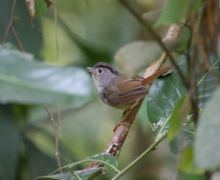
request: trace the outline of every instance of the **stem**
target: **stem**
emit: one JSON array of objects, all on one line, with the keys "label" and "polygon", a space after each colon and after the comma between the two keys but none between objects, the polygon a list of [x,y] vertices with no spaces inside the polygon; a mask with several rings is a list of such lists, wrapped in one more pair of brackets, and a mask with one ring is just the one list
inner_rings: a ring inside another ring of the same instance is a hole
[{"label": "stem", "polygon": [[60,173],[62,173],[61,164],[60,152],[59,139],[59,129],[58,129],[59,127],[57,123],[53,117],[53,115],[51,114],[47,105],[44,105],[44,107],[48,115],[49,120],[51,123],[54,129],[55,139],[55,147],[56,151],[55,154],[57,162],[58,168],[60,169]]},{"label": "stem", "polygon": [[160,136],[162,137],[160,137],[152,144],[140,155],[133,161],[129,164],[117,174],[116,173],[116,177],[115,175],[111,180],[116,180],[118,179],[124,174],[131,168],[135,165],[147,155],[153,150],[155,149],[155,148],[162,140],[166,138],[167,134],[168,133],[164,133],[164,134]]}]

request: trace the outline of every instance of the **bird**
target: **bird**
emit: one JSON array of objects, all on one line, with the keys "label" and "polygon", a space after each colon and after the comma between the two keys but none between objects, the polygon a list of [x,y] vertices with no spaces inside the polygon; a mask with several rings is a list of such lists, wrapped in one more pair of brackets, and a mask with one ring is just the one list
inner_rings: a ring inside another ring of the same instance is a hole
[{"label": "bird", "polygon": [[159,70],[150,76],[146,78],[139,76],[136,75],[131,77],[121,73],[109,64],[103,62],[99,62],[94,65],[95,66],[89,67],[87,67],[88,72],[91,73],[94,84],[100,97],[103,102],[115,108],[121,109],[125,109],[124,110],[128,109],[132,106],[138,101],[142,99],[148,94],[150,86],[152,83],[156,78],[165,74],[170,70],[166,68]]}]

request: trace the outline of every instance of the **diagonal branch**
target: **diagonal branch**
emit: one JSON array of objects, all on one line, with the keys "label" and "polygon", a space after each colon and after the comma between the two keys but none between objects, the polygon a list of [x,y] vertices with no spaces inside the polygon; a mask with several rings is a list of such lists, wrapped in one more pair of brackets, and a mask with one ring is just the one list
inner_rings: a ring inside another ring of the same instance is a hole
[{"label": "diagonal branch", "polygon": [[180,77],[186,88],[190,87],[189,86],[189,84],[186,78],[183,73],[180,69],[168,48],[166,47],[164,43],[160,37],[154,30],[150,24],[149,25],[148,21],[143,19],[131,6],[126,0],[119,0],[120,3],[136,18],[147,30],[152,36],[155,40],[161,47],[167,55],[173,66],[174,66],[178,73]]},{"label": "diagonal branch", "polygon": [[10,17],[9,22],[6,30],[3,37],[2,43],[5,43],[8,36],[10,30],[11,31],[12,30],[14,17],[15,14],[16,0],[13,0],[13,1]]}]

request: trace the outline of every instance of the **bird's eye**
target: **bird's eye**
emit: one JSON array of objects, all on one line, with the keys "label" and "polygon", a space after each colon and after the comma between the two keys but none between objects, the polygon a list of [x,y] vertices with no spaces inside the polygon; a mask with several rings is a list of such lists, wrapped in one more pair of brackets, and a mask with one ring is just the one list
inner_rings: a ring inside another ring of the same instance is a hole
[{"label": "bird's eye", "polygon": [[102,73],[102,69],[100,67],[98,70],[98,73]]}]

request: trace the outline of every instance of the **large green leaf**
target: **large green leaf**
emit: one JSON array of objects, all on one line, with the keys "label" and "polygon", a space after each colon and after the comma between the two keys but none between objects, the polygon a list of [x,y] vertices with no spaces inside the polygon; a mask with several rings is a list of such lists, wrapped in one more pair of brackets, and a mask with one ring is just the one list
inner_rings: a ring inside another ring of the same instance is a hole
[{"label": "large green leaf", "polygon": [[[177,73],[173,72],[172,74],[158,80],[153,84],[147,97],[147,111],[150,122],[153,128],[157,132],[168,128],[168,122],[171,117],[171,113],[173,113],[177,104],[179,98],[181,98],[186,91]],[[200,108],[204,107],[206,101],[210,98],[218,83],[217,79],[213,73],[209,73],[212,71],[218,71],[219,67],[218,59],[214,58],[210,58],[211,67],[209,72],[202,74],[198,80],[197,86],[198,88],[198,99]],[[186,66],[186,60],[183,56],[178,59],[178,63],[180,64],[180,68],[185,72]]]},{"label": "large green leaf", "polygon": [[35,61],[32,55],[20,52],[16,50],[0,47],[0,84],[1,82],[0,91],[0,103],[8,103],[35,104],[41,104],[45,103],[50,104],[70,104],[79,105],[87,101],[90,96],[90,79],[87,73],[81,69],[77,68],[67,67],[58,67],[52,66],[42,63]]},{"label": "large green leaf", "polygon": [[0,140],[0,179],[3,180],[12,180],[16,179],[16,175],[18,166],[19,150],[19,146],[20,141],[19,134],[17,130],[13,121],[14,118],[11,111],[9,107],[5,107],[1,106],[0,113],[0,133],[1,131]]},{"label": "large green leaf", "polygon": [[[182,96],[185,92],[185,89],[177,73],[173,71],[173,73],[155,81],[151,87],[148,95],[147,96],[147,112],[151,126],[152,126],[154,131],[158,132],[162,128],[163,130],[166,129],[167,123],[167,121],[170,116],[173,109],[177,103],[178,99],[182,97]],[[184,65],[185,58],[178,59],[180,60],[178,61]]]},{"label": "large green leaf", "polygon": [[220,142],[218,138],[220,137],[220,113],[219,109],[220,105],[220,87],[218,87],[210,101],[207,104],[202,112],[201,116],[200,117],[196,136],[195,143],[195,158],[198,165],[202,168],[209,169],[209,170],[220,167],[220,155],[218,151],[220,147]]}]

